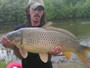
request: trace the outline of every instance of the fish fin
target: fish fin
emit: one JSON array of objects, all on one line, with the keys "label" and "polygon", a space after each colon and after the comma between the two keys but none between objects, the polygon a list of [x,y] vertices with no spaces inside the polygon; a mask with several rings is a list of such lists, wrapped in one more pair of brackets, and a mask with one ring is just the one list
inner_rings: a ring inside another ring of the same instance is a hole
[{"label": "fish fin", "polygon": [[70,61],[71,57],[71,53],[69,52],[64,52],[64,56]]},{"label": "fish fin", "polygon": [[53,22],[49,22],[47,23],[42,27],[44,28],[49,27],[52,23]]},{"label": "fish fin", "polygon": [[24,59],[25,58],[28,56],[28,52],[24,49],[22,48],[24,47],[20,47],[19,49],[20,53]]},{"label": "fish fin", "polygon": [[48,61],[48,54],[44,53],[46,54],[39,54],[41,60],[45,63]]},{"label": "fish fin", "polygon": [[78,53],[77,51],[76,53],[78,57],[79,57],[82,62],[90,66],[90,60],[88,59],[90,56],[88,58],[88,55],[86,54],[90,53],[90,48],[86,47],[85,47],[82,52]]},{"label": "fish fin", "polygon": [[58,55],[64,56],[63,52],[60,52]]}]

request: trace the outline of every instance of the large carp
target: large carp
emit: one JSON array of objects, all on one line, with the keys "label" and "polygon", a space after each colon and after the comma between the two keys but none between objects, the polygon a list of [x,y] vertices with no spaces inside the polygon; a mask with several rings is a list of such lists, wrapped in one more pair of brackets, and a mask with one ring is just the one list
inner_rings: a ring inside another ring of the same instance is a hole
[{"label": "large carp", "polygon": [[62,49],[63,54],[67,57],[68,60],[70,60],[71,56],[70,52],[72,52],[76,53],[81,60],[85,63],[90,63],[88,60],[87,56],[86,55],[85,56],[86,52],[90,51],[90,48],[85,46],[81,46],[74,35],[70,32],[64,29],[52,27],[51,26],[49,27],[45,26],[41,28],[40,27],[28,28],[22,28],[18,30],[10,32],[5,35],[10,41],[11,39],[11,42],[15,45],[16,45],[17,48],[19,48],[21,54],[25,59],[27,56],[29,51],[30,52],[35,53],[39,53],[41,60],[46,63],[48,60],[48,52],[49,52],[58,45],[60,45]]}]

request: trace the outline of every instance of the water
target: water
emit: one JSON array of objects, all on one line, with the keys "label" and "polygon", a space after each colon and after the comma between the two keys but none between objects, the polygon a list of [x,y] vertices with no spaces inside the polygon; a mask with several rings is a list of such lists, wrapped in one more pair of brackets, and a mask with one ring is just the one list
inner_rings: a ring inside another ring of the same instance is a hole
[{"label": "water", "polygon": [[[71,20],[59,20],[55,21],[55,20],[51,22],[53,22],[52,26],[53,26],[66,29],[73,33],[74,34],[75,34],[78,39],[78,40],[80,43],[80,44],[90,47],[90,20],[88,19],[75,19]],[[10,60],[17,61],[18,59],[18,58],[14,56],[13,50],[10,50],[9,48],[9,50],[5,48],[0,44],[0,60],[7,61],[7,59]],[[0,40],[1,38],[1,37],[7,33],[8,32],[12,31],[15,27],[17,25],[13,24],[0,24]],[[59,57],[53,57],[52,61],[63,62],[65,61],[66,62],[66,59],[64,58],[66,57],[62,56],[64,57],[57,56]],[[74,56],[71,60],[71,61],[73,60],[77,60],[75,59],[77,58],[75,54],[72,55]],[[90,53],[86,54],[89,56],[90,56]],[[61,59],[65,59],[64,61]],[[58,61],[59,58],[60,61]],[[90,57],[89,58],[90,60]]]},{"label": "water", "polygon": [[[53,26],[55,26],[55,27],[63,28],[73,33],[77,38],[81,45],[87,46],[90,47],[90,19],[89,18],[87,19],[84,18],[84,19],[73,19],[73,20],[71,19],[71,20],[69,19],[69,20],[58,20],[58,21],[53,21]],[[75,54],[72,54],[71,63],[74,60],[75,61],[79,60],[80,63],[80,59]],[[54,60],[56,62],[57,61],[57,62],[60,62],[60,61],[66,61],[66,60],[62,60],[62,58],[59,56],[58,57],[55,57],[55,60]],[[90,53],[87,53],[88,56],[88,58],[90,60]],[[58,59],[60,59],[60,61]],[[59,58],[57,59],[57,58]],[[63,57],[64,58],[64,57]],[[57,59],[57,60],[56,60]]]},{"label": "water", "polygon": [[77,37],[80,42],[80,44],[86,45],[90,46],[90,20],[88,19],[76,19],[72,20],[65,20],[53,21],[53,26],[63,28],[69,30],[71,32]]}]

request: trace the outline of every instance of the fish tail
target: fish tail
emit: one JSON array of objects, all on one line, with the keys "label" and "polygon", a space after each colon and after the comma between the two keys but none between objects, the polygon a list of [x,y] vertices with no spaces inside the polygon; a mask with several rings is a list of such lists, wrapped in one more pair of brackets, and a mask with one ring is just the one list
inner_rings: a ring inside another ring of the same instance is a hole
[{"label": "fish tail", "polygon": [[90,52],[90,48],[86,47],[84,47],[82,51],[79,53],[77,53],[78,57],[86,64],[90,66],[90,58],[89,60],[90,56],[90,55],[88,55]]},{"label": "fish tail", "polygon": [[90,48],[86,47],[85,49],[84,47],[84,52],[86,56],[88,61],[88,65],[90,66]]}]

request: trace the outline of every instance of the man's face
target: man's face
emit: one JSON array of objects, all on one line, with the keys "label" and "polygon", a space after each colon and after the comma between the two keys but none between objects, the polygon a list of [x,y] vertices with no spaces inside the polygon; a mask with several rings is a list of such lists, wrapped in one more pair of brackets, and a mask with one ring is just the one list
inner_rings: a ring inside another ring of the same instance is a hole
[{"label": "man's face", "polygon": [[29,13],[32,21],[36,22],[40,22],[42,16],[44,11],[42,10],[34,9],[30,8],[30,13]]}]

